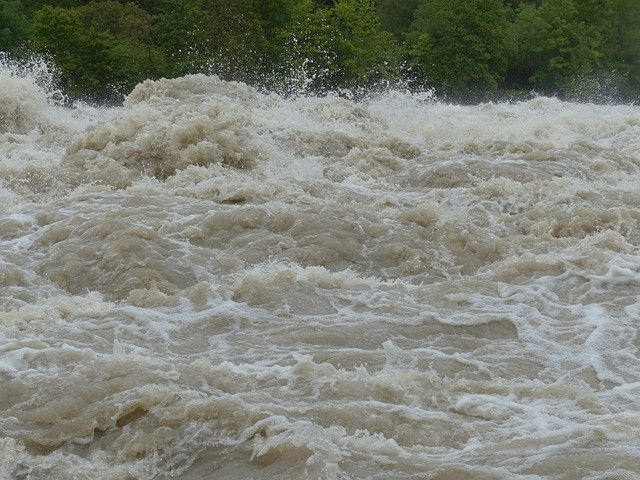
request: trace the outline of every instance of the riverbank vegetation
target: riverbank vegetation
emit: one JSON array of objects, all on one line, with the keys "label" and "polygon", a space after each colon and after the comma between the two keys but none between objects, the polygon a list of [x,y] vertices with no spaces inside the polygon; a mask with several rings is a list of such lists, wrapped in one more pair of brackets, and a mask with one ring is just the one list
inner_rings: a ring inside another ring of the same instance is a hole
[{"label": "riverbank vegetation", "polygon": [[0,50],[16,58],[42,55],[55,65],[61,86],[70,97],[90,99],[116,99],[146,78],[172,77],[200,71],[282,92],[367,91],[375,87],[396,86],[414,89],[434,89],[438,95],[456,100],[473,101],[526,95],[531,91],[581,100],[608,101],[637,101],[640,97],[640,2],[636,0],[151,0],[119,1],[111,0],[2,0],[0,7]]}]

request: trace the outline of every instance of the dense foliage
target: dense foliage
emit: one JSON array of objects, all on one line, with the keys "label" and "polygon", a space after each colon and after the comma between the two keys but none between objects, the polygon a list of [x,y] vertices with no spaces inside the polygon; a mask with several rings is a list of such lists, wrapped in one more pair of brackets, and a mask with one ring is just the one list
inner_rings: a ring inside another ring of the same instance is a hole
[{"label": "dense foliage", "polygon": [[640,96],[640,0],[152,0],[0,0],[0,50],[17,57],[40,53],[55,62],[63,86],[74,97],[116,97],[143,79],[206,72],[282,91],[305,89],[314,92],[354,90],[399,82],[412,88],[435,88],[438,93],[456,98],[474,100],[493,96],[525,94],[530,91],[567,96],[636,101]]}]

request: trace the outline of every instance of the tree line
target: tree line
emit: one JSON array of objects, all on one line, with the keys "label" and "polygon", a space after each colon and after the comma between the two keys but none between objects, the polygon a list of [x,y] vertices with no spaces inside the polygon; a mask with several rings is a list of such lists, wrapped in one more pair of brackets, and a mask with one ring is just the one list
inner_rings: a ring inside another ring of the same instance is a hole
[{"label": "tree line", "polygon": [[62,88],[74,98],[117,98],[142,80],[204,72],[286,93],[303,90],[320,94],[330,91],[368,91],[375,87],[398,86],[415,89],[434,89],[439,95],[467,101],[525,95],[532,91],[578,99],[636,101],[640,96],[640,0],[128,0],[0,0],[0,50],[18,58],[41,55],[55,63]]}]

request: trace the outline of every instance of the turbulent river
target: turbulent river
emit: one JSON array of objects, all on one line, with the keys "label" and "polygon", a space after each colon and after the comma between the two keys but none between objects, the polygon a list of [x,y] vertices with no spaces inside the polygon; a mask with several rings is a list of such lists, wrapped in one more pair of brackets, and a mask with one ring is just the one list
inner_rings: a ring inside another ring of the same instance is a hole
[{"label": "turbulent river", "polygon": [[3,480],[274,479],[374,480],[640,479],[640,107],[566,103],[552,98],[471,106],[448,105],[424,95],[390,92],[357,102],[333,96],[286,98],[203,75],[141,83],[119,107],[60,106],[45,88],[6,69],[0,73],[0,476]]}]

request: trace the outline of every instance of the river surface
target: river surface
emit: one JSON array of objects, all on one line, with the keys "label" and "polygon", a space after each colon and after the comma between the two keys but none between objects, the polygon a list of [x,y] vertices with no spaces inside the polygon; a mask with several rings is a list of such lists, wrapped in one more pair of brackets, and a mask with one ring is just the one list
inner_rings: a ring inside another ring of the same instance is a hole
[{"label": "river surface", "polygon": [[284,98],[204,75],[142,83],[117,108],[61,107],[48,89],[5,68],[0,74],[0,478],[11,480],[275,479],[372,480],[580,479],[623,480],[640,479],[640,107],[566,103],[553,98],[469,106],[443,104],[426,95],[390,92],[357,102],[335,96]]}]

